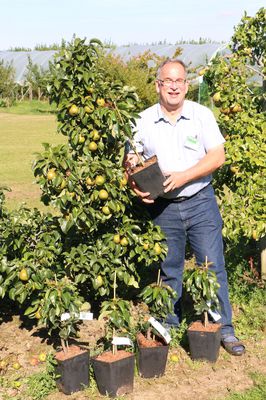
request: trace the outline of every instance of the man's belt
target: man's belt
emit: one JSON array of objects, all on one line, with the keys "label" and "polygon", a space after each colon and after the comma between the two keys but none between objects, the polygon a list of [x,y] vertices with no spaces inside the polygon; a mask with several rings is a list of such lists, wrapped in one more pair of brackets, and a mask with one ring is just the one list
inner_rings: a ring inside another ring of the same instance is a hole
[{"label": "man's belt", "polygon": [[182,196],[174,198],[170,198],[158,197],[158,200],[161,200],[170,203],[179,203],[192,198],[205,189],[210,185],[210,183],[203,188],[194,194],[190,196]]}]

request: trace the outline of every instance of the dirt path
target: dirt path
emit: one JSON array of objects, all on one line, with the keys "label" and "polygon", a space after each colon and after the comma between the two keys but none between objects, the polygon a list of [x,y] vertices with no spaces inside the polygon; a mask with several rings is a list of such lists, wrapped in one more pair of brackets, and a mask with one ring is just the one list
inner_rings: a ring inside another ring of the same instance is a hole
[{"label": "dirt path", "polygon": [[[218,361],[214,364],[203,362],[193,362],[185,351],[180,347],[170,350],[170,355],[174,353],[178,355],[178,362],[168,361],[165,375],[157,379],[142,379],[136,375],[133,393],[122,398],[126,400],[190,400],[194,398],[198,400],[210,400],[223,399],[231,392],[237,391],[241,392],[252,386],[251,373],[266,374],[266,337],[260,341],[248,341],[247,346],[247,353],[242,357],[233,357],[229,355],[221,348]],[[24,328],[18,316],[14,316],[12,320],[2,323],[0,327],[0,360],[6,360],[8,364],[4,369],[0,370],[0,378],[15,379],[17,375],[22,378],[36,372],[42,368],[42,364],[35,366],[31,365],[32,358],[43,352],[49,351],[51,347],[46,340],[38,335],[35,328],[30,330]],[[86,391],[67,396],[58,392],[50,394],[46,399],[53,400],[73,399],[78,400],[88,399],[95,400],[105,398],[90,389]],[[14,399],[25,400],[29,399],[23,392],[26,384],[22,384],[21,388],[0,387],[0,399]],[[102,333],[102,327],[95,322],[92,326],[92,330],[86,339],[93,345],[98,335]],[[12,365],[17,361],[23,366],[19,371],[14,371]]]}]

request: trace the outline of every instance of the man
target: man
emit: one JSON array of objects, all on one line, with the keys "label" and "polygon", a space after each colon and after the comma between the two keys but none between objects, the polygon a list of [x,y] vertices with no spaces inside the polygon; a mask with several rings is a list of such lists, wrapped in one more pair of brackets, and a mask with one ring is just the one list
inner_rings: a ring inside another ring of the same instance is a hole
[{"label": "man", "polygon": [[[235,336],[232,324],[232,313],[228,295],[227,276],[224,263],[222,233],[222,222],[211,183],[211,174],[223,164],[225,159],[223,143],[224,139],[212,113],[208,108],[191,101],[185,100],[189,84],[186,74],[186,67],[182,61],[168,59],[158,68],[156,83],[156,90],[159,96],[159,103],[143,111],[136,123],[136,133],[134,139],[137,150],[144,158],[148,158],[156,154],[162,171],[166,177],[164,184],[164,195],[155,200],[149,199],[149,193],[144,193],[140,191],[134,181],[131,182],[132,188],[146,206],[155,224],[159,225],[165,234],[168,247],[168,254],[161,267],[164,282],[170,285],[178,294],[178,299],[174,305],[175,314],[168,317],[167,324],[174,327],[179,325],[181,315],[180,302],[182,290],[182,282],[185,254],[186,239],[188,239],[198,264],[203,264],[207,256],[208,261],[213,263],[211,267],[215,272],[220,286],[218,296],[221,308],[222,338],[222,343],[226,350],[234,355],[242,355],[245,351],[245,347]],[[130,151],[126,156],[125,167],[136,165],[138,157]]]}]

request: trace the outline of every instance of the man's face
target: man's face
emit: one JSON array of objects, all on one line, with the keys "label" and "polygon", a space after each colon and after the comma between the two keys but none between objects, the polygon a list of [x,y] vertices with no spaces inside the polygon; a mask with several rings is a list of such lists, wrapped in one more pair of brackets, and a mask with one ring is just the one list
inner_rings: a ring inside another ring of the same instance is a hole
[{"label": "man's face", "polygon": [[160,104],[168,111],[176,111],[182,108],[184,102],[185,96],[188,90],[188,83],[186,80],[186,74],[184,69],[182,65],[178,63],[167,63],[162,69],[159,78],[156,82],[156,90],[159,95],[160,99]]}]

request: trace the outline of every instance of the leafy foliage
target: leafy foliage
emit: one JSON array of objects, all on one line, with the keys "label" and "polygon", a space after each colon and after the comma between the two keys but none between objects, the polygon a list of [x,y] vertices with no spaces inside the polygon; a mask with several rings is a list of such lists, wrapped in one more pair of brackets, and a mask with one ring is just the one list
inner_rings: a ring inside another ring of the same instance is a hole
[{"label": "leafy foliage", "polygon": [[[232,240],[236,240],[242,236],[258,239],[265,234],[265,186],[264,182],[266,149],[265,138],[265,60],[265,8],[261,8],[253,19],[245,14],[240,23],[236,28],[231,45],[232,55],[223,57],[218,55],[213,61],[204,76],[210,87],[215,103],[220,108],[219,123],[220,127],[227,141],[226,146],[227,159],[224,167],[218,172],[216,184],[217,192],[222,204],[222,212],[225,225],[224,230],[224,235]],[[260,80],[254,80],[254,76],[260,77]],[[255,82],[261,81],[257,87]]]},{"label": "leafy foliage", "polygon": [[184,284],[185,284],[186,290],[191,294],[196,314],[200,315],[205,314],[205,322],[207,317],[207,313],[210,309],[215,310],[219,307],[219,301],[217,295],[218,290],[220,286],[217,280],[216,273],[208,268],[212,263],[207,263],[206,259],[206,263],[196,268],[189,273]]},{"label": "leafy foliage", "polygon": [[[77,318],[84,304],[106,301],[115,285],[114,276],[118,281],[117,300],[103,303],[103,312],[108,314],[111,326],[121,327],[129,325],[127,304],[142,284],[142,276],[145,269],[162,260],[166,253],[166,245],[159,227],[154,226],[127,184],[122,165],[123,153],[126,140],[132,136],[132,128],[137,117],[138,97],[133,89],[117,81],[111,81],[99,62],[102,52],[102,45],[96,38],[87,43],[77,38],[58,53],[48,88],[51,98],[58,108],[58,131],[67,137],[67,144],[54,147],[44,143],[44,151],[38,154],[33,167],[35,176],[42,189],[42,199],[45,204],[52,204],[57,210],[56,215],[40,213],[37,209],[31,210],[24,207],[9,213],[1,208],[4,217],[1,222],[0,253],[0,295],[9,297],[22,305],[26,315],[47,326],[50,332],[58,331],[63,344],[76,333]],[[71,316],[63,322],[61,317],[66,311]]]},{"label": "leafy foliage", "polygon": [[32,400],[39,400],[44,399],[52,392],[56,389],[56,385],[55,380],[56,376],[55,371],[55,367],[56,363],[52,354],[48,354],[46,358],[46,364],[45,369],[30,376],[27,380],[27,395],[29,395]]},{"label": "leafy foliage", "polygon": [[161,282],[159,283],[153,283],[145,287],[140,294],[139,297],[142,298],[143,302],[148,305],[150,314],[154,317],[158,319],[165,320],[168,314],[173,313],[173,301],[176,297],[176,294],[170,286]]},{"label": "leafy foliage", "polygon": [[30,56],[28,56],[27,73],[26,71],[24,85],[30,85],[32,92],[32,96],[35,98],[39,98],[45,93],[46,95],[46,81],[48,76],[50,72],[49,70],[45,70],[37,64],[34,64]]},{"label": "leafy foliage", "polygon": [[[142,299],[143,305],[139,308],[140,312],[139,312],[136,324],[136,329],[141,332],[146,332],[147,339],[151,339],[151,332],[152,328],[148,321],[150,315],[161,322],[164,322],[169,314],[173,314],[174,310],[173,301],[177,296],[175,291],[168,285],[164,284],[160,278],[160,273],[159,271],[157,282],[152,283],[143,288],[139,296]],[[147,309],[143,306],[146,305]]]},{"label": "leafy foliage", "polygon": [[142,109],[154,104],[157,100],[157,95],[154,89],[155,80],[157,68],[162,61],[164,61],[165,57],[161,57],[150,51],[148,51],[131,58],[127,61],[124,61],[121,56],[117,56],[111,53],[107,53],[102,57],[100,61],[103,67],[106,71],[111,81],[119,78],[124,85],[128,85],[134,87],[140,99],[141,102],[138,107]]},{"label": "leafy foliage", "polygon": [[107,333],[106,338],[109,339],[114,335],[114,331],[116,335],[126,334],[124,333],[130,334],[131,326],[131,309],[132,305],[130,301],[115,297],[111,300],[107,300],[102,303],[101,308],[99,320],[104,319],[107,321]]},{"label": "leafy foliage", "polygon": [[[100,58],[100,62],[106,72],[110,81],[118,79],[125,85],[133,87],[138,95],[140,100],[137,109],[141,111],[146,108],[154,104],[158,101],[158,96],[155,90],[156,73],[159,66],[162,62],[166,60],[167,56],[160,56],[150,51],[146,51],[133,57],[132,57],[125,61],[121,56],[117,56],[110,52],[105,52],[102,58]],[[187,98],[197,101],[198,99],[198,85],[190,84]],[[182,52],[182,48],[178,47],[172,57],[173,58],[179,58]],[[195,76],[195,71],[188,65],[188,74],[191,79]],[[201,100],[203,100],[206,96],[202,93]]]},{"label": "leafy foliage", "polygon": [[13,66],[10,64],[5,64],[3,60],[0,60],[0,107],[4,107],[12,105],[15,100],[16,92],[15,76],[15,72]]}]

